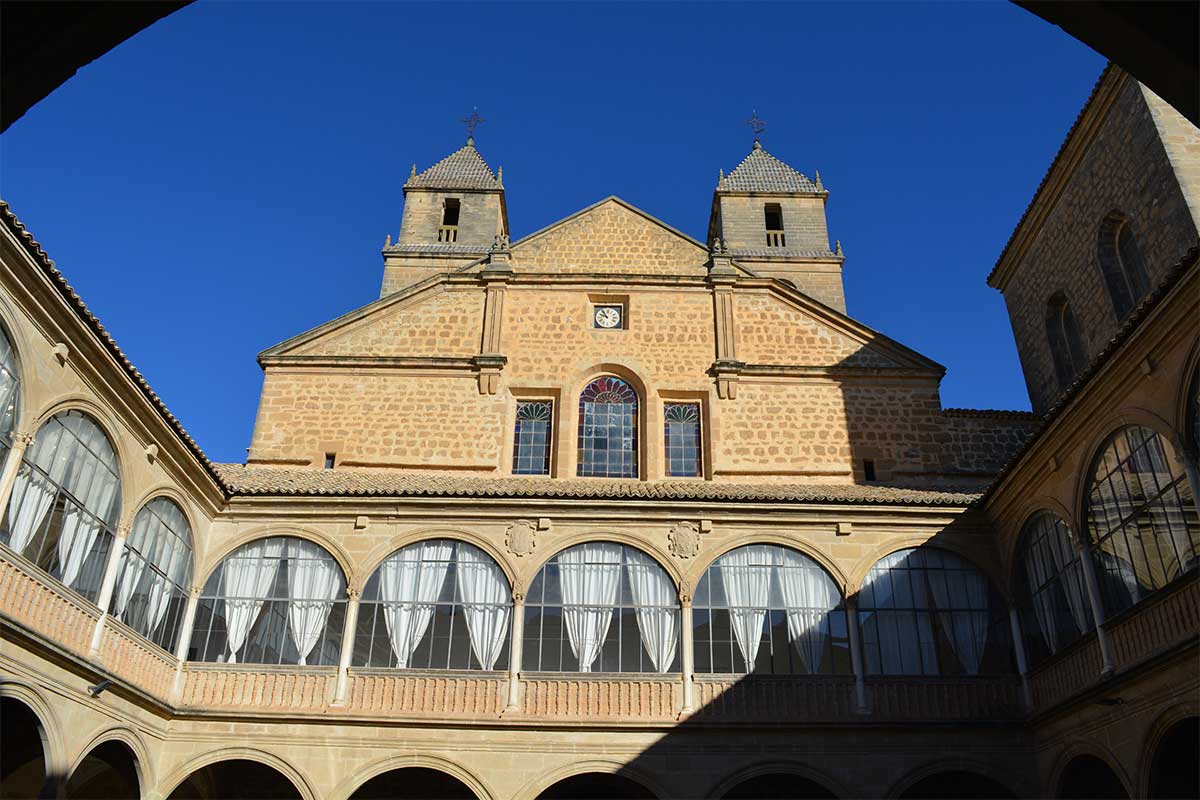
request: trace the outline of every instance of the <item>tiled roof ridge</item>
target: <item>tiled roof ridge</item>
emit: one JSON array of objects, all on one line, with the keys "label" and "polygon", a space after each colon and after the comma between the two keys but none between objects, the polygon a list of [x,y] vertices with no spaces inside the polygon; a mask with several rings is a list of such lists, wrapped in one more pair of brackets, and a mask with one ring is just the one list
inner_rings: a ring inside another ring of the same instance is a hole
[{"label": "tiled roof ridge", "polygon": [[943,416],[967,418],[986,418],[1032,420],[1036,420],[1036,416],[1032,411],[1016,410],[960,408],[943,408]]},{"label": "tiled roof ridge", "polygon": [[1089,364],[1078,374],[1070,385],[1060,393],[1052,406],[1040,417],[1037,425],[1020,448],[998,472],[978,502],[982,504],[986,502],[1005,478],[1037,443],[1045,432],[1128,340],[1134,332],[1172,290],[1182,276],[1200,260],[1200,242],[1190,247],[1184,255],[1167,273],[1154,291],[1143,298],[1105,346]]},{"label": "tiled roof ridge", "polygon": [[768,484],[507,477],[466,477],[436,473],[402,473],[386,470],[339,470],[216,464],[233,496],[284,496],[463,497],[617,499],[891,504],[928,506],[969,505],[978,500],[981,486],[927,489],[853,484],[836,485]]},{"label": "tiled roof ridge", "polygon": [[220,474],[204,452],[124,353],[104,326],[69,283],[43,248],[11,209],[7,201],[0,199],[0,213],[5,223],[23,245],[27,252],[42,269],[63,298],[96,335],[163,418],[200,462],[221,489],[228,490]]},{"label": "tiled roof ridge", "polygon": [[1110,60],[1097,79],[1091,91],[1060,145],[1019,220],[1015,226],[987,278],[986,282],[990,284],[1000,267],[1046,186],[1051,176],[1064,155],[1070,142],[1099,94],[1101,88],[1112,71],[1117,68]]},{"label": "tiled roof ridge", "polygon": [[469,138],[463,146],[444,157],[420,173],[414,174],[405,182],[404,187],[429,188],[464,188],[497,189],[501,188],[500,180],[490,167],[476,148],[473,139]]},{"label": "tiled roof ridge", "polygon": [[[806,175],[770,153],[756,141],[754,146],[736,167],[718,181],[717,191],[789,191],[824,192],[823,188],[809,179]],[[757,174],[756,163],[767,168],[768,173],[773,170],[783,173],[779,175]]]}]

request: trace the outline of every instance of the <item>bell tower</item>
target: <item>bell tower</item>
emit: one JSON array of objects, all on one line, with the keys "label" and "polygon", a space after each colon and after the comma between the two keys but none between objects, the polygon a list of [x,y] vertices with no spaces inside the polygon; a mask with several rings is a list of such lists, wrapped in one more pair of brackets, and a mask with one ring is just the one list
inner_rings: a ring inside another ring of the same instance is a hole
[{"label": "bell tower", "polygon": [[818,171],[812,180],[767,152],[756,137],[751,151],[728,176],[722,170],[714,193],[708,238],[722,240],[733,258],[758,274],[787,281],[804,293],[844,314],[846,310],[842,278],[843,255],[839,243],[834,250],[830,249],[824,208],[828,197]]},{"label": "bell tower", "polygon": [[404,207],[399,235],[394,244],[389,236],[383,248],[384,276],[380,297],[386,296],[432,275],[452,271],[484,256],[497,237],[508,235],[508,226],[502,172],[493,173],[476,148],[473,136],[468,137],[465,145],[419,174],[414,164],[404,187]]}]

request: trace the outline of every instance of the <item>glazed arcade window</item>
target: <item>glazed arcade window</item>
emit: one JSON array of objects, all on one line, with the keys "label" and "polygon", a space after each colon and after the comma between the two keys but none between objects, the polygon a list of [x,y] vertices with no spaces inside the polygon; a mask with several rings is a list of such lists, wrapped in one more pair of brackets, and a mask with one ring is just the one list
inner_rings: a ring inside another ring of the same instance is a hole
[{"label": "glazed arcade window", "polygon": [[578,450],[577,475],[581,477],[611,477],[634,478],[638,477],[638,396],[625,380],[611,376],[604,376],[594,380],[585,387],[579,398]]},{"label": "glazed arcade window", "polygon": [[553,402],[549,400],[518,401],[514,433],[513,460],[512,472],[516,475],[548,475],[550,471],[553,421]]},{"label": "glazed arcade window", "polygon": [[700,404],[696,402],[676,403],[664,403],[664,450],[666,457],[666,475],[672,477],[702,477],[702,440],[700,420]]}]

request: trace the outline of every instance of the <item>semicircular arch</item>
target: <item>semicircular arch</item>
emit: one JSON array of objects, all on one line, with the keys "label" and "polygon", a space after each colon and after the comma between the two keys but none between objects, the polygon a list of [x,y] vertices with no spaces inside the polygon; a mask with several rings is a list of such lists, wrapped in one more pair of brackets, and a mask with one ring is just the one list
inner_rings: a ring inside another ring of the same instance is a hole
[{"label": "semicircular arch", "polygon": [[291,782],[303,800],[318,800],[318,796],[312,787],[310,780],[297,768],[275,754],[256,748],[235,746],[212,751],[202,754],[175,768],[162,780],[160,796],[167,797],[194,773],[203,768],[220,762],[240,760],[251,761],[273,768]]},{"label": "semicircular arch", "polygon": [[738,548],[750,545],[776,545],[793,550],[813,560],[825,571],[834,582],[844,598],[846,594],[847,579],[845,574],[831,558],[807,541],[790,538],[783,534],[771,532],[759,532],[735,537],[722,543],[719,548],[711,553],[706,561],[699,561],[688,569],[683,576],[683,587],[690,596],[694,596],[696,587],[703,576],[721,557]]},{"label": "semicircular arch", "polygon": [[424,528],[399,535],[374,547],[363,561],[363,565],[354,582],[347,585],[361,592],[386,559],[404,548],[420,542],[438,539],[447,539],[473,545],[489,556],[500,568],[508,580],[510,589],[516,585],[517,574],[512,565],[502,552],[490,541],[485,537],[470,531],[459,528]]},{"label": "semicircular arch", "polygon": [[206,557],[203,564],[197,562],[194,573],[198,576],[195,580],[198,586],[203,587],[207,584],[216,568],[241,547],[253,541],[270,538],[296,538],[308,541],[319,546],[329,554],[339,566],[347,586],[351,585],[353,562],[343,547],[330,536],[314,529],[291,525],[266,525],[242,532]]},{"label": "semicircular arch", "polygon": [[43,698],[36,688],[26,683],[5,679],[0,681],[0,698],[7,698],[15,700],[26,706],[37,721],[45,750],[43,754],[46,768],[46,774],[66,774],[68,767],[68,760],[64,739],[60,722],[52,707]]},{"label": "semicircular arch", "polygon": [[848,791],[830,776],[802,762],[789,760],[764,760],[745,765],[716,783],[705,795],[709,800],[719,800],[742,783],[764,775],[777,774],[794,775],[818,785],[837,797],[851,796]]},{"label": "semicircular arch", "polygon": [[902,797],[904,793],[923,779],[946,773],[971,773],[992,781],[1009,791],[1012,797],[1033,796],[1028,792],[1015,791],[1013,787],[1010,774],[1003,773],[991,764],[969,757],[957,756],[948,759],[944,757],[932,759],[917,766],[895,781],[884,796],[894,800]]},{"label": "semicircular arch", "polygon": [[863,582],[873,566],[887,556],[902,550],[923,548],[932,548],[950,552],[964,559],[987,577],[993,589],[999,592],[1007,604],[1010,598],[1005,591],[1007,584],[1004,575],[998,573],[998,565],[993,563],[981,564],[977,554],[952,539],[931,543],[933,538],[923,535],[908,535],[889,539],[873,548],[856,562],[848,580],[846,592],[847,596],[854,595],[860,591]]},{"label": "semicircular arch", "polygon": [[425,754],[405,754],[388,756],[356,769],[353,774],[344,778],[329,795],[334,800],[348,800],[360,788],[373,779],[392,771],[409,768],[422,768],[436,771],[458,780],[474,793],[478,800],[492,800],[495,796],[475,773],[455,762],[438,756]]},{"label": "semicircular arch", "polygon": [[555,542],[555,550],[540,561],[536,563],[536,567],[520,576],[519,588],[513,589],[525,596],[544,566],[552,559],[566,550],[581,544],[600,542],[624,545],[636,550],[650,558],[663,569],[671,579],[678,592],[682,577],[677,568],[663,552],[643,539],[627,534],[606,529],[604,530],[581,532]]},{"label": "semicircular arch", "polygon": [[133,758],[135,771],[141,793],[146,794],[149,788],[155,785],[155,779],[153,766],[154,762],[150,757],[146,744],[136,730],[126,725],[108,725],[101,727],[99,732],[90,737],[74,757],[66,773],[64,783],[69,782],[88,755],[99,746],[109,742],[119,742],[128,748]]},{"label": "semicircular arch", "polygon": [[1117,777],[1128,797],[1136,797],[1133,783],[1114,754],[1100,741],[1078,739],[1065,746],[1055,759],[1048,774],[1047,784],[1056,797],[1060,796],[1061,783],[1065,770],[1076,758],[1091,757],[1101,762]]},{"label": "semicircular arch", "polygon": [[633,767],[619,760],[598,758],[581,761],[575,761],[544,774],[526,784],[515,796],[516,800],[536,800],[541,793],[563,780],[579,775],[593,773],[617,775],[639,784],[660,799],[672,796],[662,785],[643,770]]}]

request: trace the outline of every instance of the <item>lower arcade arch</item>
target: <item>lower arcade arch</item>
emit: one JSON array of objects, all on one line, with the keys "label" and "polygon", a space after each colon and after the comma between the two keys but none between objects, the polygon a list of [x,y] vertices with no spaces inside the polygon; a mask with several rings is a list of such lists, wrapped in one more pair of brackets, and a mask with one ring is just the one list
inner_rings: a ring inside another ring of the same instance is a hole
[{"label": "lower arcade arch", "polygon": [[12,697],[2,697],[0,701],[0,747],[0,797],[41,797],[47,781],[47,761],[43,730],[37,715],[24,703]]},{"label": "lower arcade arch", "polygon": [[1054,797],[1064,800],[1128,800],[1129,796],[1120,778],[1104,760],[1092,755],[1084,754],[1075,757],[1064,767],[1059,777]]},{"label": "lower arcade arch", "polygon": [[426,767],[405,767],[384,772],[367,780],[350,795],[350,800],[479,800],[474,791],[459,779],[443,771]]},{"label": "lower arcade arch", "polygon": [[234,797],[244,800],[304,800],[304,795],[289,778],[277,769],[265,763],[248,759],[232,758],[211,763],[194,770],[169,793],[168,800],[223,800]]},{"label": "lower arcade arch", "polygon": [[778,800],[836,800],[836,795],[824,786],[799,774],[786,772],[765,772],[746,779],[733,786],[721,796],[725,800],[760,800],[764,798],[774,798]]},{"label": "lower arcade arch", "polygon": [[925,775],[914,782],[896,796],[901,800],[1011,800],[1017,796],[1012,791],[996,780],[976,772],[964,770],[947,770]]},{"label": "lower arcade arch", "polygon": [[103,742],[92,748],[81,760],[72,772],[66,784],[65,794],[68,800],[138,800],[141,795],[137,759],[129,745],[116,739]]},{"label": "lower arcade arch", "polygon": [[584,772],[564,778],[551,785],[537,795],[537,800],[657,800],[657,796],[644,785],[632,779],[616,773]]},{"label": "lower arcade arch", "polygon": [[1193,716],[1181,720],[1169,727],[1156,745],[1149,769],[1148,782],[1149,797],[1157,799],[1192,798],[1200,797],[1200,776],[1197,769],[1196,759],[1200,749],[1200,717]]}]

